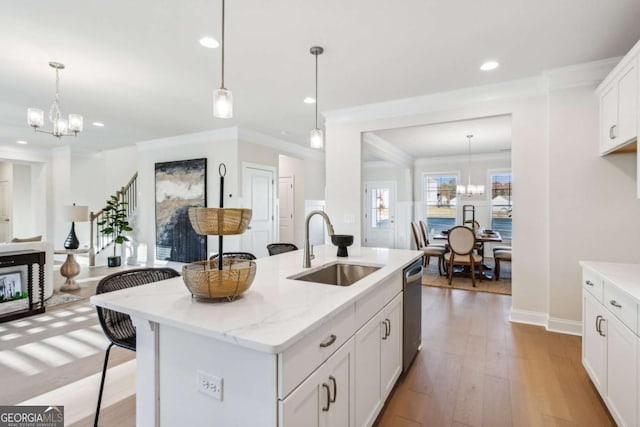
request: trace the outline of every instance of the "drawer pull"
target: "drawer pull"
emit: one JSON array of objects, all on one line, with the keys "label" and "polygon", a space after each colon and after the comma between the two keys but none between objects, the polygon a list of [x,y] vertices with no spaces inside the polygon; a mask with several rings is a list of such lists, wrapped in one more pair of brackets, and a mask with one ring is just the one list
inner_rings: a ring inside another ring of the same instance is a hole
[{"label": "drawer pull", "polygon": [[325,383],[322,384],[322,385],[324,389],[326,389],[327,400],[326,407],[324,407],[323,406],[322,411],[326,412],[329,411],[330,406],[331,402],[330,394],[330,390],[329,386]]},{"label": "drawer pull", "polygon": [[620,308],[622,308],[622,305],[620,304],[615,300],[610,300],[610,304],[615,307]]},{"label": "drawer pull", "polygon": [[337,394],[337,383],[335,377],[331,376],[329,376],[329,381],[333,383],[333,398],[330,398],[330,403],[335,403]]},{"label": "drawer pull", "polygon": [[600,319],[597,324],[598,333],[602,336],[605,337],[606,335],[602,330],[601,322],[605,322],[607,320],[600,316]]},{"label": "drawer pull", "polygon": [[321,348],[325,348],[330,346],[335,342],[337,338],[336,335],[332,334],[331,334],[329,338],[325,341],[321,342],[320,345]]},{"label": "drawer pull", "polygon": [[593,287],[594,285],[594,283],[589,280],[586,280],[585,283],[586,285],[591,286]]}]

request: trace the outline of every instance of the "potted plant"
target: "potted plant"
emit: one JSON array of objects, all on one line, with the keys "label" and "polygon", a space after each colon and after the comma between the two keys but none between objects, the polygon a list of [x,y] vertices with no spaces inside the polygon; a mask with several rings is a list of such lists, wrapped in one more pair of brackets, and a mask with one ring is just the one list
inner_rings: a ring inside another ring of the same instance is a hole
[{"label": "potted plant", "polygon": [[120,200],[117,196],[113,195],[107,202],[106,206],[103,210],[103,219],[97,224],[104,227],[102,233],[113,236],[114,248],[113,256],[108,257],[108,267],[116,267],[121,265],[121,256],[116,256],[116,246],[130,240],[124,233],[134,230],[130,226],[127,217],[125,208],[127,203]]}]

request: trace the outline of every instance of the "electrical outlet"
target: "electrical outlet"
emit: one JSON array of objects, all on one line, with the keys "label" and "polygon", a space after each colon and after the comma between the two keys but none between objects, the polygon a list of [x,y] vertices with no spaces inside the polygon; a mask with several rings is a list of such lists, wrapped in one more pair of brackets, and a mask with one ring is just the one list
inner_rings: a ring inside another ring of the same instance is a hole
[{"label": "electrical outlet", "polygon": [[223,379],[204,372],[197,370],[197,391],[210,396],[218,400],[222,401],[223,385]]}]

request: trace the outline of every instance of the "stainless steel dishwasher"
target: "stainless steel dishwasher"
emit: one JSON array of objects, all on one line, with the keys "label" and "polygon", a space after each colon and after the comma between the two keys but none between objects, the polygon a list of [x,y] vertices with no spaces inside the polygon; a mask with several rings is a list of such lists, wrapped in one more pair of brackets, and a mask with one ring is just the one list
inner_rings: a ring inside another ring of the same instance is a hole
[{"label": "stainless steel dishwasher", "polygon": [[413,360],[421,344],[421,340],[422,288],[422,280],[423,272],[422,259],[419,259],[403,270],[403,288],[404,292],[403,299],[403,372],[406,372]]}]

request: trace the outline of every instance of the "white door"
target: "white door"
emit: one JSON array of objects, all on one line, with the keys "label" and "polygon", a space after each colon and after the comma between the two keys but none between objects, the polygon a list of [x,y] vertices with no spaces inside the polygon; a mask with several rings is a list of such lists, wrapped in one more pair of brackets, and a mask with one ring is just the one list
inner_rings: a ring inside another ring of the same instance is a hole
[{"label": "white door", "polygon": [[381,348],[381,391],[382,399],[386,399],[393,387],[402,370],[402,318],[402,294],[400,294],[386,306],[383,312],[383,321],[386,325],[385,335],[382,337]]},{"label": "white door", "polygon": [[366,182],[364,186],[364,201],[363,206],[365,207],[364,218],[365,227],[364,246],[371,247],[375,247],[394,248],[396,236],[395,221],[396,199],[396,181],[388,181],[386,182]]},{"label": "white door", "polygon": [[250,228],[243,234],[242,241],[243,251],[250,252],[254,254],[257,258],[268,256],[266,246],[274,241],[275,218],[274,217],[274,182],[275,170],[266,166],[265,167],[244,165],[243,170],[243,197],[245,207],[252,209],[252,218],[250,224]]},{"label": "white door", "polygon": [[12,236],[11,205],[9,195],[9,183],[6,181],[2,181],[0,184],[0,242],[7,242],[11,240]]},{"label": "white door", "polygon": [[[355,395],[354,390],[354,341],[352,337],[324,363],[324,374],[322,390],[330,399],[330,404],[327,411],[321,411],[321,416],[320,425],[324,427],[348,427],[353,426],[354,419],[353,416],[354,412],[353,403]],[[301,426],[306,426],[310,424],[298,424]],[[329,390],[327,390],[324,384],[328,386]]]},{"label": "white door", "polygon": [[615,420],[621,421],[622,426],[636,426],[636,409],[637,397],[636,352],[637,338],[634,333],[625,326],[614,315],[608,315],[606,328],[607,342],[607,394]]},{"label": "white door", "polygon": [[381,339],[384,335],[383,313],[380,312],[359,330],[355,334],[356,357],[355,362],[355,381],[357,389],[355,407],[356,427],[369,426],[373,424],[379,409],[383,403],[381,396],[381,366],[380,353]]},{"label": "white door", "polygon": [[602,305],[589,293],[583,290],[583,310],[584,314],[583,333],[583,364],[585,368],[589,373],[594,384],[601,393],[606,394],[606,353],[607,349],[606,332],[602,331],[605,321],[602,315],[604,312]]},{"label": "white door", "polygon": [[279,178],[279,230],[279,242],[294,243],[294,176],[284,176]]}]

